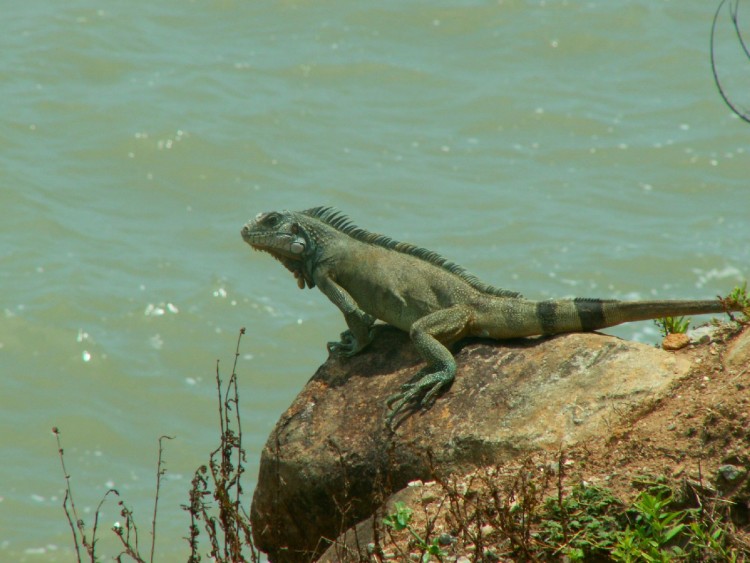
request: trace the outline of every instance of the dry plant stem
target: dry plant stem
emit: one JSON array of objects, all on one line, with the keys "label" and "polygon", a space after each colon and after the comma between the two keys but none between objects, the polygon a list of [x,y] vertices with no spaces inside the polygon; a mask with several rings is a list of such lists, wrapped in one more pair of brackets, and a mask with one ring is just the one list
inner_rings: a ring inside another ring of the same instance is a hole
[{"label": "dry plant stem", "polygon": [[[219,447],[211,453],[209,466],[211,470],[212,478],[215,485],[214,492],[214,497],[218,504],[219,508],[219,516],[222,530],[225,526],[224,496],[222,493],[226,486],[226,480],[224,476],[224,470],[226,462],[226,454],[227,446],[226,442],[229,423],[228,415],[225,410],[225,405],[222,390],[222,381],[220,375],[220,363],[217,359],[216,366],[216,378],[221,437]],[[213,556],[217,558],[221,555],[217,540],[213,539],[216,533],[215,523],[213,519],[209,517],[204,506],[205,521],[207,525],[210,523],[212,529],[208,531],[212,538]],[[232,540],[227,537],[227,531],[225,530],[225,537],[223,555],[225,559],[230,555],[226,544]],[[217,467],[214,456],[220,452],[221,454],[221,464]]]},{"label": "dry plant stem", "polygon": [[190,516],[189,537],[184,538],[188,540],[190,547],[190,555],[188,559],[188,563],[195,563],[199,561],[200,557],[198,553],[198,543],[197,539],[200,533],[197,523],[199,516],[202,494],[202,490],[206,488],[201,486],[202,480],[200,473],[204,466],[202,466],[195,472],[189,493],[189,504],[182,507],[189,512]]},{"label": "dry plant stem", "polygon": [[[75,550],[76,550],[77,561],[81,563],[80,547],[76,530],[73,519],[78,523],[79,521],[74,502],[72,492],[70,481],[70,476],[66,469],[64,459],[64,452],[61,445],[60,432],[57,427],[53,427],[52,431],[55,435],[57,443],[59,456],[66,484],[66,489],[63,504],[63,508],[70,526],[74,541]],[[70,502],[70,506],[73,514],[73,518],[68,508],[68,502]]]},{"label": "dry plant stem", "polygon": [[[240,344],[242,336],[246,332],[244,327],[240,329],[237,341],[231,377],[229,385],[233,387],[234,395],[235,414],[237,427],[236,447],[238,452],[238,464],[236,480],[237,482],[235,503],[238,510],[240,507],[240,496],[242,492],[242,488],[240,484],[240,476],[243,471],[242,461],[245,462],[244,451],[242,448],[242,434],[240,413],[239,404],[239,397],[237,381],[237,364],[240,354]],[[229,388],[226,392],[229,393]],[[227,403],[230,401],[227,398]]]},{"label": "dry plant stem", "polygon": [[[211,545],[212,550],[211,553],[212,557],[219,559],[220,549],[218,541],[216,525],[216,521],[208,512],[209,505],[201,501],[200,508],[200,513],[203,517]],[[208,485],[205,476],[207,470],[206,466],[202,466],[201,469],[204,476],[201,476],[202,486],[205,495],[211,494],[208,491]]]},{"label": "dry plant stem", "polygon": [[[114,558],[117,562],[122,562],[122,557],[126,555],[138,563],[146,563],[144,559],[139,555],[137,528],[130,509],[121,500],[118,505],[122,506],[121,514],[125,519],[125,534],[124,538],[119,528],[114,528],[115,532],[123,546],[124,551]],[[131,531],[132,529],[135,546],[131,542]],[[115,490],[109,491],[118,494]]]},{"label": "dry plant stem", "polygon": [[90,554],[92,558],[92,561],[94,561],[94,549],[96,542],[96,538],[98,527],[99,518],[102,507],[108,495],[112,493],[119,497],[119,492],[115,489],[109,489],[104,495],[99,503],[95,512],[93,529],[92,532],[91,550]]},{"label": "dry plant stem", "polygon": [[563,485],[564,477],[564,473],[565,455],[562,449],[559,452],[557,463],[558,464],[557,481],[558,505],[561,516],[561,523],[564,543],[568,544],[570,540],[568,529],[568,515],[564,503]]},{"label": "dry plant stem", "polygon": [[[259,561],[259,555],[254,549],[248,515],[240,503],[242,491],[241,476],[244,472],[245,453],[242,447],[239,407],[238,378],[236,371],[241,339],[245,332],[243,327],[239,333],[232,372],[226,389],[223,389],[218,360],[216,364],[216,379],[220,429],[220,444],[210,455],[208,465],[202,466],[195,472],[190,492],[190,504],[182,507],[191,515],[188,540],[191,548],[189,563],[199,562],[198,538],[200,531],[197,522],[203,520],[211,549],[209,556],[217,561],[230,562]],[[212,504],[203,500],[210,495],[215,499],[218,515],[212,515]],[[242,553],[245,546],[250,548],[250,558],[246,559]],[[212,483],[210,488],[208,476],[209,469]]]},{"label": "dry plant stem", "polygon": [[163,435],[161,435],[158,441],[159,446],[157,467],[156,484],[156,490],[155,494],[153,515],[152,522],[152,537],[150,555],[150,561],[153,563],[156,539],[156,532],[157,510],[160,490],[161,478],[164,474],[166,470],[163,467],[163,447],[162,440],[167,439],[172,440],[174,437]]},{"label": "dry plant stem", "polygon": [[132,510],[128,509],[123,505],[126,518],[126,524],[127,532],[125,546],[128,551],[132,551],[131,544],[131,530],[134,539],[135,545],[135,550],[138,551],[138,533],[136,524],[133,515]]},{"label": "dry plant stem", "polygon": [[[222,397],[221,381],[219,371],[219,363],[217,360],[216,374],[222,432],[220,446],[212,453],[210,465],[215,485],[214,492],[214,497],[218,504],[220,525],[224,533],[224,544],[223,555],[227,560],[238,553],[238,539],[231,521],[231,502],[229,498],[229,491],[232,486],[233,477],[232,454],[234,439],[233,432],[230,428],[229,412],[231,408],[229,404],[229,389],[231,389],[231,376],[230,383],[227,387],[227,393]],[[218,466],[212,457],[220,452],[220,461]]]}]

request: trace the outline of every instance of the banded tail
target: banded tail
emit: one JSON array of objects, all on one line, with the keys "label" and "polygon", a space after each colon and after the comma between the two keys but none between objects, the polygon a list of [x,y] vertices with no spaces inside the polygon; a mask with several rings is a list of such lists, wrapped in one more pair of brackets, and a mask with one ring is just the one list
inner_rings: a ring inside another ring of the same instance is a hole
[{"label": "banded tail", "polygon": [[582,298],[563,300],[534,301],[521,299],[499,298],[487,309],[477,311],[470,334],[476,336],[500,339],[574,332],[586,332],[614,326],[627,322],[690,315],[734,312],[743,310],[742,304],[728,300],[663,300],[625,301]]},{"label": "banded tail", "polygon": [[572,300],[562,300],[542,301],[536,303],[536,314],[542,329],[542,334],[553,334],[567,332],[591,331],[616,325],[627,322],[691,315],[722,313],[743,310],[742,306],[717,299],[711,300],[647,300],[630,302],[626,301],[577,298]]}]

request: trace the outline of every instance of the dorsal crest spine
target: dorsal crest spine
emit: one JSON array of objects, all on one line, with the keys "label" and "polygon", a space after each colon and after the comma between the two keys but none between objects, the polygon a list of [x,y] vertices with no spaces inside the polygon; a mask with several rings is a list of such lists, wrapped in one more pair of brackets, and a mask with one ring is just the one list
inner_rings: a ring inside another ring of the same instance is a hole
[{"label": "dorsal crest spine", "polygon": [[460,266],[447,260],[437,253],[409,243],[400,242],[385,235],[370,232],[353,224],[347,216],[335,208],[327,206],[321,206],[302,211],[302,214],[321,221],[339,231],[357,240],[413,256],[430,263],[458,276],[474,288],[484,293],[501,297],[516,298],[522,297],[520,293],[495,287],[483,282]]}]

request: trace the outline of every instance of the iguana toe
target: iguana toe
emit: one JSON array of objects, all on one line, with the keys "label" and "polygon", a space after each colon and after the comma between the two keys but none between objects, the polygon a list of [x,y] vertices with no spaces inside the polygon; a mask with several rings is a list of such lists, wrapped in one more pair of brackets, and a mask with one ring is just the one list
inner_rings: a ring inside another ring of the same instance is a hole
[{"label": "iguana toe", "polygon": [[431,406],[440,391],[453,381],[453,375],[449,372],[424,373],[422,369],[419,374],[421,377],[413,379],[412,381],[401,385],[399,392],[390,396],[386,401],[387,407],[392,409],[386,418],[386,424],[391,427],[394,418],[408,405],[413,404],[417,404],[421,407],[427,407]]},{"label": "iguana toe", "polygon": [[359,341],[350,330],[348,330],[341,333],[339,342],[327,342],[327,348],[330,353],[339,353],[347,357],[353,356],[360,352],[363,348]]}]

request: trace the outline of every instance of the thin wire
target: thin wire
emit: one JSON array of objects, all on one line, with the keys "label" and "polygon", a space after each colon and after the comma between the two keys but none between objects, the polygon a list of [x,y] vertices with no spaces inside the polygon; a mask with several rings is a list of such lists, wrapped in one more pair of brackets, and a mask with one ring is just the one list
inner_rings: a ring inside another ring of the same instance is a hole
[{"label": "thin wire", "polygon": [[[710,58],[712,71],[715,83],[722,98],[728,107],[739,117],[746,122],[750,124],[750,114],[739,109],[728,97],[720,81],[716,65],[715,52],[715,33],[719,15],[723,7],[727,0],[721,0],[714,15],[711,29],[710,40]],[[750,52],[745,42],[739,27],[739,0],[737,0],[733,7],[731,3],[729,4],[730,15],[738,38],[746,56],[750,59]]]}]

